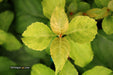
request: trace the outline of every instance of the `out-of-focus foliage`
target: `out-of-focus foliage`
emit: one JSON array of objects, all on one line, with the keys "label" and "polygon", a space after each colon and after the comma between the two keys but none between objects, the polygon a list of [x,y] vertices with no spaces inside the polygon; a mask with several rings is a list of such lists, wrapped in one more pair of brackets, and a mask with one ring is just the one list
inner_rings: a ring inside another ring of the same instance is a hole
[{"label": "out-of-focus foliage", "polygon": [[0,59],[0,74],[3,75],[15,75],[16,71],[11,69],[11,67],[16,66],[16,64],[12,61],[6,57],[1,56]]},{"label": "out-of-focus foliage", "polygon": [[13,12],[9,11],[5,11],[1,13],[0,14],[0,29],[5,30],[3,31],[8,31],[9,27],[11,24],[13,20],[14,16]]},{"label": "out-of-focus foliage", "polygon": [[92,43],[92,48],[94,52],[94,60],[97,60],[95,62],[97,65],[100,64],[98,65],[102,64],[100,65],[106,66],[113,70],[113,62],[112,64],[113,60],[112,61],[113,57],[113,35],[109,35],[105,34],[102,30],[99,30],[99,32],[96,37],[94,41]]},{"label": "out-of-focus foliage", "polygon": [[41,0],[32,0],[34,1],[28,0],[19,0],[17,1],[13,0],[14,6],[16,12],[15,27],[16,29],[15,30],[19,33],[23,33],[23,32],[27,27],[28,26],[32,23],[34,22],[38,22],[36,21],[41,22],[48,23],[48,19],[45,18],[43,14],[43,10],[42,12],[43,8],[42,10]]},{"label": "out-of-focus foliage", "polygon": [[15,38],[15,36],[9,33],[4,32],[6,31],[0,30],[0,44],[5,48],[10,51],[17,50],[22,47],[21,43]]},{"label": "out-of-focus foliage", "polygon": [[109,69],[102,66],[95,66],[95,67],[89,70],[82,74],[85,75],[113,75],[113,71]]}]

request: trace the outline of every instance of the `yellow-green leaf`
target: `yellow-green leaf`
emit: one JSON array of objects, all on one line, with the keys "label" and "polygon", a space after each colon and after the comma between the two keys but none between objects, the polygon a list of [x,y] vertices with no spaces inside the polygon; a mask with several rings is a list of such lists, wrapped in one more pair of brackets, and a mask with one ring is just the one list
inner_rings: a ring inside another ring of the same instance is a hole
[{"label": "yellow-green leaf", "polygon": [[101,66],[95,66],[95,67],[89,70],[82,74],[83,75],[113,75],[113,71],[105,67]]},{"label": "yellow-green leaf", "polygon": [[93,18],[96,19],[101,19],[109,15],[110,14],[109,10],[108,12],[106,7],[102,9],[99,8],[95,8],[91,9],[86,12],[88,16]]},{"label": "yellow-green leaf", "polygon": [[70,46],[68,40],[64,38],[56,38],[52,41],[51,45],[50,50],[51,55],[55,65],[56,69],[56,73],[57,73],[62,70],[63,67],[68,57],[70,50]]},{"label": "yellow-green leaf", "polygon": [[67,61],[64,66],[63,68],[59,74],[60,75],[78,75],[78,73],[76,69],[73,64],[72,65],[70,61]]},{"label": "yellow-green leaf", "polygon": [[68,34],[72,40],[74,40],[76,42],[85,43],[83,42],[88,42],[92,41],[95,37],[95,36],[97,33],[97,28],[96,23],[97,23],[94,19],[90,18],[87,16],[77,16],[75,17],[71,20],[71,21],[69,25],[69,28],[66,34]]},{"label": "yellow-green leaf", "polygon": [[[65,0],[43,0],[42,3],[43,8],[43,12],[46,17],[50,19],[51,17],[52,12],[53,12],[56,7],[57,6],[58,6],[64,9],[65,5]],[[59,10],[59,12],[60,12],[60,11]]]},{"label": "yellow-green leaf", "polygon": [[104,19],[102,23],[102,27],[104,31],[108,34],[113,34],[113,16],[109,16],[105,18]]},{"label": "yellow-green leaf", "polygon": [[82,43],[84,44],[77,43],[70,39],[70,46],[71,44],[70,48],[71,46],[70,56],[74,61],[75,64],[81,67],[84,67],[91,62],[93,58],[93,54],[92,50],[91,45],[90,43]]},{"label": "yellow-green leaf", "polygon": [[64,10],[64,9],[57,7],[56,8],[53,13],[51,17],[51,22],[50,20],[51,27],[53,32],[59,35],[59,34],[63,34],[67,31],[68,27],[68,19],[66,14]]},{"label": "yellow-green leaf", "polygon": [[42,64],[36,64],[32,66],[31,75],[55,75],[54,71],[48,67]]},{"label": "yellow-green leaf", "polygon": [[49,26],[48,28],[45,24],[38,22],[34,22],[36,23],[33,23],[29,26],[27,27],[26,31],[23,31],[25,32],[21,35],[23,36],[22,40],[25,44],[26,45],[30,48],[34,49],[35,50],[42,50],[46,48],[47,48],[47,47],[49,44],[52,38],[53,35],[54,37],[54,35],[49,28]]},{"label": "yellow-green leaf", "polygon": [[108,5],[108,7],[112,12],[113,10],[113,0],[111,0]]}]

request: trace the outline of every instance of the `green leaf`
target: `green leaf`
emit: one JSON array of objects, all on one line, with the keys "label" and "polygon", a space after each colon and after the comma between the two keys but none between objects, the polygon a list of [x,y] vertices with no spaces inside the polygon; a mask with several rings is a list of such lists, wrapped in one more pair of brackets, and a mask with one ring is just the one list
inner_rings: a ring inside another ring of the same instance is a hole
[{"label": "green leaf", "polygon": [[109,2],[108,7],[112,12],[113,10],[113,0],[112,0],[110,1]]},{"label": "green leaf", "polygon": [[99,19],[101,19],[109,15],[110,13],[111,12],[107,11],[108,7],[107,9],[106,7],[102,9],[98,8],[95,8],[91,9],[86,12],[88,16],[94,18],[98,20]]},{"label": "green leaf", "polygon": [[5,11],[5,12],[0,13],[0,29],[5,30],[3,31],[8,31],[9,27],[11,24],[13,20],[14,16],[13,12],[9,11]]},{"label": "green leaf", "polygon": [[34,22],[36,23],[32,23],[29,27],[28,25],[26,32],[25,30],[24,33],[21,35],[23,36],[22,40],[26,46],[27,45],[30,49],[31,48],[35,50],[39,50],[40,51],[46,48],[47,48],[47,47],[49,44],[51,40],[54,35],[48,27],[44,24],[39,22]]},{"label": "green leaf", "polygon": [[77,4],[76,0],[75,0],[71,2],[68,8],[68,13],[73,12],[71,13],[76,13],[78,8],[78,4]]},{"label": "green leaf", "polygon": [[9,33],[4,32],[6,31],[0,30],[0,45],[1,43],[3,47],[9,51],[19,50],[17,49],[21,48],[22,45],[21,44],[15,37],[15,36]]},{"label": "green leaf", "polygon": [[[64,10],[64,9],[57,7],[56,8],[53,13],[51,17],[51,18],[50,22],[51,26],[53,32],[59,35],[59,34],[63,34],[67,31],[68,27],[68,19],[66,14]],[[60,11],[60,12],[59,13],[59,11]]]},{"label": "green leaf", "polygon": [[[56,7],[57,6],[58,6],[64,9],[65,5],[65,0],[43,0],[42,3],[43,8],[43,12],[46,17],[50,19],[53,12]],[[59,11],[60,13],[60,10]]]},{"label": "green leaf", "polygon": [[103,66],[95,66],[95,67],[89,70],[82,74],[83,75],[112,75],[113,73],[111,72],[113,71]]},{"label": "green leaf", "polygon": [[33,16],[40,17],[44,17],[42,10],[41,0],[32,0],[34,1],[28,0],[19,0],[17,1],[13,0],[14,4],[14,5],[16,12],[23,12],[29,14]]},{"label": "green leaf", "polygon": [[56,73],[57,73],[62,70],[63,67],[68,57],[70,50],[70,46],[68,40],[64,38],[55,38],[52,42],[50,48],[50,50],[51,56],[54,62],[56,69]]},{"label": "green leaf", "polygon": [[84,44],[74,42],[73,40],[69,39],[71,47],[70,45],[71,49],[70,54],[70,56],[74,61],[75,64],[81,67],[84,67],[91,62],[93,58],[93,54],[92,50],[91,45],[90,43],[82,43]]},{"label": "green leaf", "polygon": [[6,38],[7,34],[2,30],[0,30],[0,45],[4,43],[6,40]]},{"label": "green leaf", "polygon": [[16,29],[15,27],[16,32],[21,33],[25,32],[24,31],[27,27],[28,26],[33,23],[36,22],[40,22],[47,23],[49,21],[47,19],[39,17],[35,17],[28,14],[21,13],[17,13],[16,16],[15,25]]},{"label": "green leaf", "polygon": [[75,65],[72,65],[70,61],[67,61],[64,66],[63,68],[59,74],[60,75],[78,75],[78,73],[74,66]]},{"label": "green leaf", "polygon": [[95,39],[92,43],[92,47],[94,54],[94,59],[96,59],[95,63],[93,63],[98,65],[98,62],[100,62],[99,65],[107,66],[108,67],[112,69],[113,71],[113,33],[112,35],[108,35],[106,34],[101,30],[100,30],[97,35]]},{"label": "green leaf", "polygon": [[6,57],[0,57],[0,74],[3,75],[15,75],[15,71],[9,68],[12,66],[16,66],[16,64],[12,61],[10,60]]},{"label": "green leaf", "polygon": [[31,71],[31,75],[55,75],[54,71],[48,67],[44,66],[46,65],[39,64],[35,64],[35,66],[34,64]]},{"label": "green leaf", "polygon": [[8,50],[8,51],[12,51],[20,49],[22,47],[21,43],[17,40],[15,36],[9,33],[7,33],[6,40],[3,44],[2,46]]},{"label": "green leaf", "polygon": [[94,19],[90,18],[87,16],[78,16],[74,17],[71,21],[69,25],[69,28],[66,34],[68,34],[72,40],[75,40],[73,41],[81,43],[88,42],[92,41],[95,37],[96,33],[97,35],[97,30],[96,21]]},{"label": "green leaf", "polygon": [[90,4],[89,4],[86,2],[80,2],[78,5],[78,11],[85,12],[90,9]]},{"label": "green leaf", "polygon": [[110,0],[94,0],[96,5],[101,8],[103,7],[107,7]]},{"label": "green leaf", "polygon": [[107,18],[106,16],[102,22],[102,26],[103,30],[107,33],[105,34],[113,34],[113,16],[108,16]]}]

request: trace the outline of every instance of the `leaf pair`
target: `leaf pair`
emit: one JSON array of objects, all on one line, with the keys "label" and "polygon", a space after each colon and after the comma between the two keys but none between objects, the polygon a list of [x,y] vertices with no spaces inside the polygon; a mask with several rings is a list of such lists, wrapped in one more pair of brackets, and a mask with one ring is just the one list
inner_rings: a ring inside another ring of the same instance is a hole
[{"label": "leaf pair", "polygon": [[[40,64],[36,64],[34,65],[33,66],[31,71],[31,75],[55,75],[53,70],[52,70],[44,65]],[[93,68],[89,70],[84,72],[82,75],[113,75],[113,71],[105,67],[101,66],[97,66],[93,67]],[[67,61],[64,66],[64,67],[60,73],[58,74],[61,75],[78,75],[78,73],[72,64],[68,61]]]},{"label": "leaf pair", "polygon": [[[56,68],[56,73],[57,73],[62,70],[63,67],[69,55],[71,48],[70,50],[70,43],[69,41],[71,40],[67,39],[69,38],[70,38],[75,42],[79,43],[83,43],[92,41],[94,38],[97,32],[96,23],[96,21],[95,20],[90,18],[86,16],[79,16],[74,18],[70,23],[71,24],[68,24],[68,20],[67,16],[62,8],[56,7],[56,8],[51,16],[50,22],[52,31],[44,24],[39,22],[33,23],[29,26],[28,25],[26,32],[25,30],[22,36],[24,37],[22,39],[25,44],[26,45],[30,48],[34,49],[35,50],[40,50],[40,51],[48,47],[49,43],[50,43],[51,39],[57,35],[60,37],[55,38],[52,42],[50,48],[50,52]],[[68,37],[68,38],[66,38],[67,37],[61,37],[64,35],[68,35]],[[92,58],[92,55],[90,60],[90,57],[89,60],[86,62],[90,62]],[[73,48],[71,49],[73,50],[75,49]],[[80,65],[79,63],[78,65]],[[82,66],[84,66],[83,64]],[[89,48],[89,45],[88,46]],[[89,52],[90,54],[90,51]]]},{"label": "leaf pair", "polygon": [[[45,66],[45,65],[40,64],[36,64],[34,65],[33,66],[31,71],[31,75],[55,75],[55,72],[51,69],[50,68]],[[68,61],[67,61],[64,66],[62,70],[59,74],[60,75],[78,75],[78,72],[77,71],[72,64]]]}]

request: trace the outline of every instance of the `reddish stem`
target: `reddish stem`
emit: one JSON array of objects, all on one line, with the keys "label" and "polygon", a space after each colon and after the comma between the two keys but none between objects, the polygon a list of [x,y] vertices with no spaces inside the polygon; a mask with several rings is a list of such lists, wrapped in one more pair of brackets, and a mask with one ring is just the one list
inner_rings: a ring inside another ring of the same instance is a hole
[{"label": "reddish stem", "polygon": [[60,34],[59,36],[61,39],[62,35],[62,34]]},{"label": "reddish stem", "polygon": [[107,9],[108,12],[111,10]]},{"label": "reddish stem", "polygon": [[87,16],[87,14],[85,13],[82,14],[85,16]]},{"label": "reddish stem", "polygon": [[73,12],[70,12],[70,15],[73,15]]}]

